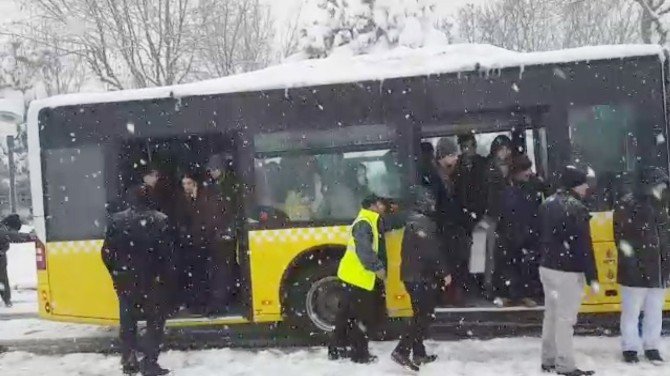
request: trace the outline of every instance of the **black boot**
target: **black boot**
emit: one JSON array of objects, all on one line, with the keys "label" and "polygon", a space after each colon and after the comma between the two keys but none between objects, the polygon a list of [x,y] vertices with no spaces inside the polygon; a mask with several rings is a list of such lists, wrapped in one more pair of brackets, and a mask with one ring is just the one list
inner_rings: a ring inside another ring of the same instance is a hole
[{"label": "black boot", "polygon": [[142,376],[162,376],[170,374],[170,370],[160,367],[157,362],[146,362],[143,360],[141,367],[141,372]]},{"label": "black boot", "polygon": [[623,351],[623,354],[622,352],[624,362],[632,364],[639,363],[639,359],[637,351]]},{"label": "black boot", "polygon": [[658,350],[646,350],[645,353],[645,357],[652,363],[656,365],[660,365],[664,363],[664,360],[661,356]]},{"label": "black boot", "polygon": [[557,370],[556,369],[555,365],[546,365],[542,364],[541,367],[541,371],[545,373],[553,373]]},{"label": "black boot", "polygon": [[126,355],[122,355],[121,363],[122,365],[122,372],[126,375],[134,375],[140,372],[140,365],[135,352],[131,352],[130,354]]},{"label": "black boot", "polygon": [[420,370],[420,368],[417,364],[413,362],[407,354],[404,354],[398,351],[394,351],[391,356],[393,361],[398,364],[404,368],[415,372]]},{"label": "black boot", "polygon": [[368,354],[364,355],[358,356],[352,356],[351,359],[352,362],[360,364],[370,364],[375,363],[378,361],[378,357],[374,355]]},{"label": "black boot", "polygon": [[414,355],[413,358],[413,362],[417,365],[422,365],[432,363],[436,361],[437,361],[438,357],[437,355],[419,355],[421,356]]},{"label": "black boot", "polygon": [[336,360],[343,359],[348,357],[348,352],[346,347],[329,346],[328,349],[328,356],[329,360]]},{"label": "black boot", "polygon": [[595,372],[590,370],[586,371],[578,369],[575,369],[575,370],[567,372],[557,372],[557,374],[565,376],[590,376],[595,374]]}]

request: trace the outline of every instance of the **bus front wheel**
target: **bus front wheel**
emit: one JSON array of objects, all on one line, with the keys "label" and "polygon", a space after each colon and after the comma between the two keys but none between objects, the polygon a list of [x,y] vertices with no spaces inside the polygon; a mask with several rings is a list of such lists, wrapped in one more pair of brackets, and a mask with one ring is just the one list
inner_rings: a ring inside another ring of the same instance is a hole
[{"label": "bus front wheel", "polygon": [[318,336],[332,332],[334,328],[335,316],[339,306],[341,298],[342,284],[336,276],[337,268],[337,262],[328,262],[308,267],[294,278],[288,291],[287,300],[288,305],[287,316],[290,324],[312,336]]}]

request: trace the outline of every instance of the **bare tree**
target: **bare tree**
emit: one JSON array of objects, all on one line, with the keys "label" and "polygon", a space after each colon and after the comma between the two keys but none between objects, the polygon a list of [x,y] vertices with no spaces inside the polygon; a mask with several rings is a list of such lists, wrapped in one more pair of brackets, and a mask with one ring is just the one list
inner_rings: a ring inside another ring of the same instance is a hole
[{"label": "bare tree", "polygon": [[298,52],[300,47],[301,32],[304,13],[305,1],[307,0],[300,0],[290,12],[291,14],[284,25],[281,25],[278,31],[279,35],[278,40],[278,54],[279,60],[286,58]]},{"label": "bare tree", "polygon": [[487,43],[510,49],[521,51],[533,51],[555,49],[597,44],[615,44],[635,42],[639,39],[638,25],[640,13],[630,4],[629,0],[574,0],[570,1],[554,0],[499,0],[479,6],[468,5],[460,9],[457,20],[461,38],[468,42]]},{"label": "bare tree", "polygon": [[632,0],[637,4],[638,4],[642,12],[642,16],[640,20],[640,31],[642,40],[646,43],[657,43],[663,45],[667,42],[669,30],[664,21],[664,17],[670,13],[670,1],[664,0]]},{"label": "bare tree", "polygon": [[212,0],[208,7],[207,19],[202,20],[201,34],[208,36],[196,53],[198,60],[197,74],[201,79],[203,74],[208,77],[229,75],[260,68],[269,64],[270,56],[270,41],[273,31],[273,27],[270,9],[258,0],[234,0],[220,1]]}]

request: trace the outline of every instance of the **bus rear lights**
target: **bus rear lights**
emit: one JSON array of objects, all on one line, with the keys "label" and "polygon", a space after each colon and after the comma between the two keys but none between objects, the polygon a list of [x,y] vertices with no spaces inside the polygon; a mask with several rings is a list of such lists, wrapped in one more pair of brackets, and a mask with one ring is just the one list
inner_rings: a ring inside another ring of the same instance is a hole
[{"label": "bus rear lights", "polygon": [[41,296],[44,301],[47,301],[48,300],[48,296],[46,292],[47,291],[42,290],[44,291],[41,291]]},{"label": "bus rear lights", "polygon": [[273,301],[271,300],[264,300],[260,303],[264,306],[269,306],[273,304]]},{"label": "bus rear lights", "polygon": [[43,243],[42,243],[38,241],[36,244],[36,264],[37,270],[46,270],[47,268],[47,262],[46,258],[47,254],[46,252],[46,248]]},{"label": "bus rear lights", "polygon": [[48,302],[46,302],[44,306],[44,309],[46,313],[51,313],[52,309],[50,303]]},{"label": "bus rear lights", "polygon": [[403,294],[397,294],[399,295],[395,295],[395,299],[398,300],[403,300],[408,296]]}]

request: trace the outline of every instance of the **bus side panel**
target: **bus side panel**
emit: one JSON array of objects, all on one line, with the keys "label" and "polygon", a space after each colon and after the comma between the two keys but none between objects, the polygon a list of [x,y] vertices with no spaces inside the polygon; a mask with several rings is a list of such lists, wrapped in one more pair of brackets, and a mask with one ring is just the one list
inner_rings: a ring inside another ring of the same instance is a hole
[{"label": "bus side panel", "polygon": [[386,300],[389,317],[407,317],[412,315],[412,310],[410,298],[400,278],[401,251],[401,247],[404,230],[396,230],[386,235],[386,240],[388,263],[388,278],[386,282]]},{"label": "bus side panel", "polygon": [[306,250],[313,249],[326,245],[346,245],[348,234],[348,226],[340,226],[336,227],[310,228],[298,228],[271,230],[249,231],[249,244],[252,293],[253,297],[252,304],[254,321],[278,321],[282,319],[280,293],[282,279],[285,272],[293,260]]},{"label": "bus side panel", "polygon": [[38,312],[39,316],[45,318],[49,318],[52,313],[51,301],[50,288],[48,277],[48,270],[37,270],[37,283],[38,305]]},{"label": "bus side panel", "polygon": [[109,320],[118,320],[118,302],[111,279],[102,261],[100,252],[102,241],[93,240],[91,241],[61,242],[47,244],[47,263],[49,270],[49,282],[52,314],[58,316],[68,316]]}]

